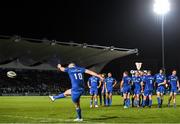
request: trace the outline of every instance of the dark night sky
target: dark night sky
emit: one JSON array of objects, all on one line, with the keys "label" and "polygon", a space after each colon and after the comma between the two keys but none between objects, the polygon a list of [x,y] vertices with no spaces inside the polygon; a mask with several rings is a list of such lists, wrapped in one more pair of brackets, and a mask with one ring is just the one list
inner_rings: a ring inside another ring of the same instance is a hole
[{"label": "dark night sky", "polygon": [[[11,35],[15,34],[27,37],[56,39],[60,41],[73,41],[81,43],[95,44],[128,48],[139,48],[139,56],[133,55],[116,60],[110,63],[105,69],[114,71],[116,67],[124,68],[120,70],[130,69],[135,61],[144,61],[144,68],[151,69],[156,72],[161,66],[161,23],[160,18],[153,11],[153,0],[109,0],[105,1],[93,0],[60,0],[57,2],[53,1],[49,2],[42,1],[36,2],[13,2],[1,3],[0,10],[0,34]],[[167,15],[165,21],[165,54],[166,66],[168,70],[174,68],[180,69],[180,59],[179,55],[180,51],[180,34],[180,27],[179,23],[180,17],[180,7],[179,9],[180,1],[178,0],[171,0],[171,11]]]}]

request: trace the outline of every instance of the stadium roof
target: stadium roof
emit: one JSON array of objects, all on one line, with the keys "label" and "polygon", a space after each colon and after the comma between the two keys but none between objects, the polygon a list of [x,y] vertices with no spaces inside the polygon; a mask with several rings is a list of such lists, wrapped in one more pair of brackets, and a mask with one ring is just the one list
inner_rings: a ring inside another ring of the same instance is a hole
[{"label": "stadium roof", "polygon": [[98,72],[108,63],[113,60],[120,57],[126,56],[132,54],[138,53],[138,49],[132,49],[116,48],[112,46],[110,47],[94,45],[89,45],[85,43],[84,44],[80,44],[71,42],[61,42],[53,40],[54,41],[50,41],[46,39],[41,40],[35,39],[24,38],[17,36],[12,37],[8,36],[0,36],[0,68],[8,68],[29,69],[51,70],[56,70],[56,65],[59,63],[63,64],[67,64],[71,62],[75,62],[77,65],[82,66],[89,68]]}]

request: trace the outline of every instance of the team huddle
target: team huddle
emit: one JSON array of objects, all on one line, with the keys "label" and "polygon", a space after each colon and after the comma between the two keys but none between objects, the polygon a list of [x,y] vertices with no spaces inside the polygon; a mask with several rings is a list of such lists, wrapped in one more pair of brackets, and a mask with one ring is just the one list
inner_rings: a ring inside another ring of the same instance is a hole
[{"label": "team huddle", "polygon": [[[176,95],[178,91],[179,90],[180,90],[178,77],[176,75],[176,70],[173,70],[171,75],[167,78],[166,77],[163,69],[160,69],[159,73],[155,75],[151,75],[151,71],[144,72],[142,71],[136,71],[130,76],[126,70],[125,73],[124,71],[122,80],[120,82],[120,91],[122,92],[124,101],[124,108],[128,108],[132,105],[138,107],[142,106],[143,107],[147,106],[151,107],[152,105],[152,98],[153,90],[156,89],[157,98],[158,104],[158,108],[161,108],[163,103],[163,96],[165,92],[165,89],[168,85],[170,89],[170,96],[168,101],[168,105],[170,108],[170,102],[173,97],[174,108],[175,106],[176,108]],[[59,63],[58,65],[58,69],[63,72],[67,72],[69,75],[71,82],[72,88],[56,96],[49,96],[52,101],[71,95],[73,103],[75,104],[77,114],[77,118],[73,121],[80,121],[84,120],[82,118],[80,104],[80,98],[84,91],[84,81],[83,74],[86,73],[90,75],[92,75],[89,79],[87,83],[90,90],[90,96],[91,94],[90,103],[90,107],[98,107],[97,97],[100,89],[100,93],[104,95],[104,105],[107,106],[111,106],[112,104],[112,99],[113,89],[117,84],[117,83],[116,79],[112,77],[112,73],[108,73],[106,79],[104,74],[98,74],[94,72],[84,68],[76,66],[74,63],[70,63],[67,68],[62,67]],[[130,100],[130,96],[132,96],[132,101]],[[94,106],[93,104],[94,101]]]}]

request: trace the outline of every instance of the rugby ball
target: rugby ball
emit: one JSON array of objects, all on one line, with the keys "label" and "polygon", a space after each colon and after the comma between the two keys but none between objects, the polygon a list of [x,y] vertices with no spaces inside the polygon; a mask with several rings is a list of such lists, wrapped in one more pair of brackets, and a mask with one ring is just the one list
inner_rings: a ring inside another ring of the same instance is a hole
[{"label": "rugby ball", "polygon": [[12,78],[14,78],[18,75],[13,71],[8,71],[7,73],[7,77]]}]

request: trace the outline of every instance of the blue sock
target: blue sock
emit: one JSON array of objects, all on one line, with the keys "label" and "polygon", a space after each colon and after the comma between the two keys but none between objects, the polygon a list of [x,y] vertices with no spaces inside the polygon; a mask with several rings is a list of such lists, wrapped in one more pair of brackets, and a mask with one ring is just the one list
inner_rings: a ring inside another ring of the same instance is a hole
[{"label": "blue sock", "polygon": [[130,104],[130,99],[128,97],[127,101],[127,105],[129,108]]},{"label": "blue sock", "polygon": [[143,100],[142,106],[144,107],[145,105],[146,100]]},{"label": "blue sock", "polygon": [[94,102],[95,105],[98,105],[97,100],[97,98]]},{"label": "blue sock", "polygon": [[157,99],[158,103],[159,106],[161,104],[161,100],[159,96]]},{"label": "blue sock", "polygon": [[128,106],[128,101],[129,100],[125,99],[125,106]]},{"label": "blue sock", "polygon": [[112,105],[112,99],[109,99],[109,105]]},{"label": "blue sock", "polygon": [[93,101],[94,100],[90,100],[90,105],[92,105]]},{"label": "blue sock", "polygon": [[152,106],[152,100],[149,100],[149,106]]},{"label": "blue sock", "polygon": [[108,105],[108,99],[106,99],[106,105]]},{"label": "blue sock", "polygon": [[80,108],[76,108],[77,116],[77,118],[81,119],[81,109]]},{"label": "blue sock", "polygon": [[54,99],[58,99],[66,97],[64,95],[64,93],[62,93],[56,96],[53,96]]}]

